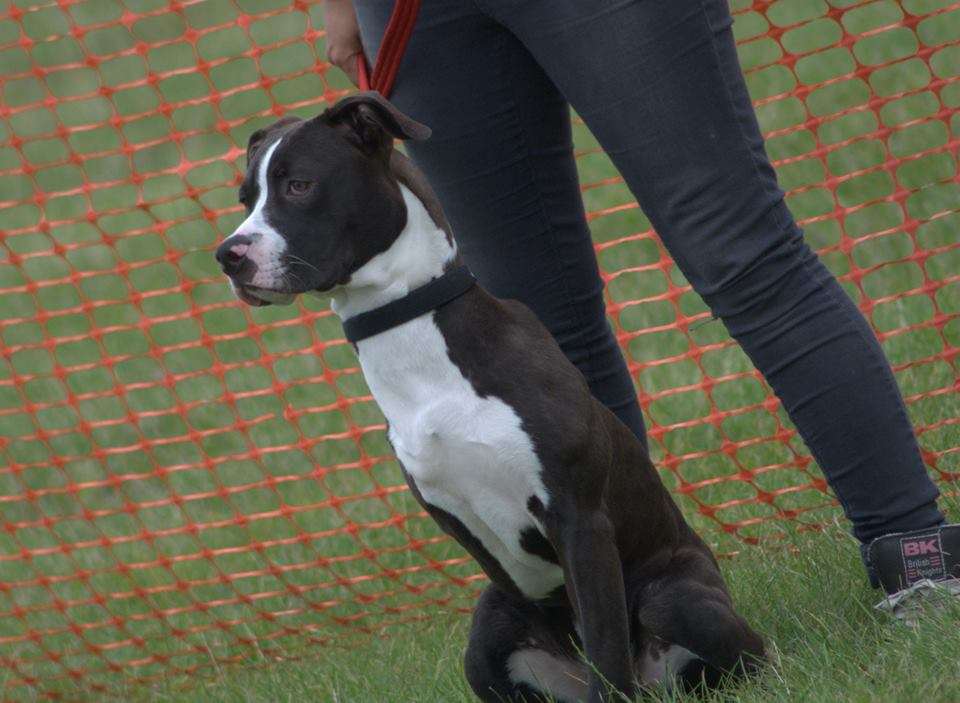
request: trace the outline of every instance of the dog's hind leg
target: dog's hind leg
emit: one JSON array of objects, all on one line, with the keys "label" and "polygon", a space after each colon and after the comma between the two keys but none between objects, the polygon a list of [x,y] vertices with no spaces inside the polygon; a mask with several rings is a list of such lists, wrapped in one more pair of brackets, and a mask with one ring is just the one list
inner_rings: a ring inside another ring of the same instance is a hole
[{"label": "dog's hind leg", "polygon": [[475,610],[465,660],[465,672],[472,689],[483,702],[522,702],[533,703],[550,697],[563,703],[587,700],[587,666],[579,659],[576,649],[579,644],[569,608],[541,606],[506,592],[492,584],[482,594]]},{"label": "dog's hind leg", "polygon": [[[725,675],[737,676],[755,670],[765,659],[763,640],[734,609],[726,589],[712,578],[706,579],[707,583],[695,576],[687,574],[683,576],[668,576],[646,585],[638,595],[637,618],[643,631],[676,647],[679,669],[672,672],[683,687],[689,689],[701,686],[716,687]],[[696,656],[684,655],[681,648]]]}]

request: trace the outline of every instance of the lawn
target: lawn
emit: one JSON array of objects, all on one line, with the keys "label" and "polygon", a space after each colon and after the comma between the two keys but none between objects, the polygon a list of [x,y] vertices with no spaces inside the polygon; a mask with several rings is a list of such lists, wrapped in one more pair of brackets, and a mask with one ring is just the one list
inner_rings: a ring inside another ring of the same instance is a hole
[{"label": "lawn", "polygon": [[[16,700],[55,691],[68,699],[104,696],[174,700],[468,700],[459,665],[471,602],[484,583],[476,566],[423,515],[406,490],[353,353],[323,301],[253,310],[236,303],[210,255],[214,245],[240,221],[236,190],[247,134],[285,111],[310,117],[349,87],[337,69],[315,70],[325,52],[318,4],[214,0],[170,6],[159,0],[99,1],[70,4],[11,2],[0,16],[0,686]],[[574,134],[590,223],[608,285],[611,317],[638,383],[655,459],[688,516],[720,554],[742,609],[770,639],[778,658],[762,681],[737,688],[739,700],[861,700],[960,700],[954,669],[960,653],[956,613],[930,618],[906,632],[869,608],[877,596],[864,585],[856,554],[814,462],[751,364],[671,264],[607,158],[578,120]],[[893,365],[932,474],[951,495],[960,472],[960,403],[956,355],[960,342],[960,203],[956,153],[960,130],[960,4],[935,0],[781,0],[757,5],[734,0],[741,57],[782,186],[807,238],[869,316]]]},{"label": "lawn", "polygon": [[[676,701],[707,701],[835,703],[839,701],[904,703],[919,700],[948,703],[960,699],[960,680],[955,673],[960,652],[960,601],[947,611],[929,611],[914,630],[903,626],[872,608],[878,595],[865,584],[853,540],[840,528],[831,528],[824,534],[800,534],[789,540],[790,548],[766,551],[762,560],[748,555],[722,563],[739,609],[765,636],[773,663],[759,676],[704,699],[659,691],[649,700]],[[241,671],[222,672],[191,692],[154,690],[153,700],[234,702],[285,701],[393,701],[463,703],[475,700],[464,680],[461,660],[469,625],[469,617],[439,616],[424,624],[406,627],[348,649],[329,650],[298,662],[268,665]]]}]

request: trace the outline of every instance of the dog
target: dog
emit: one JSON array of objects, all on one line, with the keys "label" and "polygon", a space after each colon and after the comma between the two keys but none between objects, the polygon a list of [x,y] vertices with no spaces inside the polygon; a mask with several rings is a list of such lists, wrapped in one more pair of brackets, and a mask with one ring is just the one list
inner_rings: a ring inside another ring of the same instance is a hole
[{"label": "dog", "polygon": [[475,609],[465,657],[465,673],[474,692],[483,701],[535,700],[546,694],[562,701],[605,701],[655,685],[716,686],[724,676],[754,671],[765,659],[763,640],[735,610],[713,554],[685,521],[638,439],[605,407],[593,398],[584,379],[531,311],[519,302],[496,299],[479,286],[462,264],[447,219],[421,173],[394,146],[394,139],[426,140],[431,130],[406,116],[376,92],[347,96],[314,119],[285,118],[251,135],[247,151],[247,172],[238,196],[248,215],[215,252],[238,297],[252,306],[289,302],[303,293],[327,294],[357,352],[367,383],[388,422],[388,435],[411,491],[426,511],[478,561],[490,580]]}]

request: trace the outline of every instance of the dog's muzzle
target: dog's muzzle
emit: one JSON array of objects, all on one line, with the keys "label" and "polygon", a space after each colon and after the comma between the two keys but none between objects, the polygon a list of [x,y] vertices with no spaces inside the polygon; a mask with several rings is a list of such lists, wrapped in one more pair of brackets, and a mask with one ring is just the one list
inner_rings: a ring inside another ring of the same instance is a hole
[{"label": "dog's muzzle", "polygon": [[226,239],[216,250],[215,257],[225,274],[229,277],[232,288],[239,299],[252,306],[262,306],[270,304],[289,304],[295,299],[295,294],[283,291],[277,291],[251,285],[248,281],[252,279],[258,267],[248,256],[253,239],[246,235],[235,235]]}]

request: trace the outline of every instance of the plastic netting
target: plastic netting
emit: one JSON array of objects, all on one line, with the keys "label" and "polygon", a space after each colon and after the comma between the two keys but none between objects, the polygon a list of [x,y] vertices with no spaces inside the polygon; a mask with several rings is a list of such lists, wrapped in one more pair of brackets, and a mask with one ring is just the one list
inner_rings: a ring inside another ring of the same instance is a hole
[{"label": "plastic netting", "polygon": [[[6,697],[90,698],[232,661],[300,656],[312,645],[430,615],[435,609],[468,608],[484,581],[475,564],[436,530],[411,499],[385,440],[384,427],[335,319],[319,301],[253,311],[234,300],[211,258],[214,245],[240,221],[236,197],[246,136],[286,112],[313,115],[350,88],[326,62],[319,6],[302,0],[119,1],[8,3],[0,15],[0,672]],[[960,115],[960,2],[824,0],[734,1],[740,55],[782,184],[807,236],[869,317],[897,371],[931,471],[943,486],[960,476],[960,406],[957,401],[960,340],[960,189],[957,168]],[[688,514],[721,551],[774,536],[788,523],[815,526],[838,515],[822,478],[766,385],[678,273],[604,155],[579,123],[576,138],[584,194],[609,295],[611,317],[638,383],[656,460]]]}]

